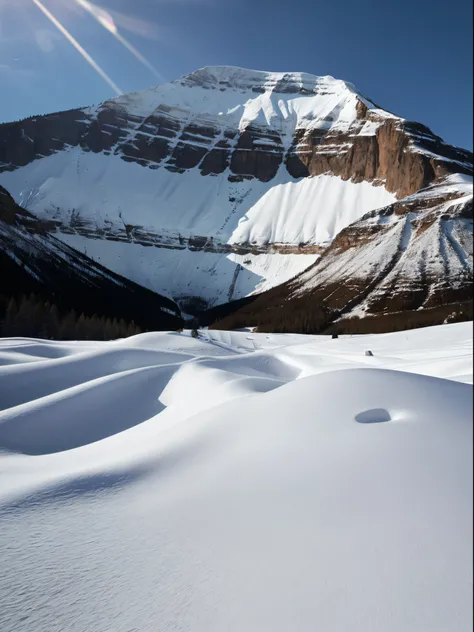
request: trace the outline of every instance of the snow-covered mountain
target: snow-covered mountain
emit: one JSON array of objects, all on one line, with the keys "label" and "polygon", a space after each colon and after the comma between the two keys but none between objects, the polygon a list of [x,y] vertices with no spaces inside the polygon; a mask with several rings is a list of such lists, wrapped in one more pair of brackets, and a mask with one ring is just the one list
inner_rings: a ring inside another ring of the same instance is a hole
[{"label": "snow-covered mountain", "polygon": [[93,107],[37,117],[0,126],[0,181],[25,208],[42,220],[45,229],[115,272],[149,288],[179,299],[197,297],[211,305],[265,290],[286,281],[312,265],[341,231],[375,209],[382,208],[456,173],[472,174],[472,153],[446,145],[426,127],[412,123],[383,110],[347,82],[301,73],[272,73],[228,67],[208,67],[163,86],[123,96]]}]

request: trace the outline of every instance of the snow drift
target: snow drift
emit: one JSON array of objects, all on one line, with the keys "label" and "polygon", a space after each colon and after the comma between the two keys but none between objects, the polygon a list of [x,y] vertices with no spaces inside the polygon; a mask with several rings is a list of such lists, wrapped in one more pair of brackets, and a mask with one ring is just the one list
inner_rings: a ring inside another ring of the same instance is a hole
[{"label": "snow drift", "polygon": [[0,582],[0,623],[2,630],[142,630],[307,630],[466,631],[472,623],[472,385],[472,328],[465,323],[387,335],[338,338],[266,335],[247,332],[204,332],[198,341],[185,334],[148,334],[109,343],[70,343],[8,338],[0,344],[0,537],[3,566]]}]

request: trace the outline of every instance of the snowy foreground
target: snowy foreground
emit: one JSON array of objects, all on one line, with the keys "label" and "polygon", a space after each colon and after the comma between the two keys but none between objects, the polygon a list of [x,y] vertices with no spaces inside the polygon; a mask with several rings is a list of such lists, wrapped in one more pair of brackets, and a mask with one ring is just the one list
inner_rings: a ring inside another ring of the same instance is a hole
[{"label": "snowy foreground", "polygon": [[203,331],[203,340],[193,340],[187,333],[148,334],[109,343],[54,342],[24,339],[0,339],[0,629],[4,632],[159,632],[163,631],[234,632],[451,632],[472,630],[472,374],[472,322],[385,335],[339,338]]}]

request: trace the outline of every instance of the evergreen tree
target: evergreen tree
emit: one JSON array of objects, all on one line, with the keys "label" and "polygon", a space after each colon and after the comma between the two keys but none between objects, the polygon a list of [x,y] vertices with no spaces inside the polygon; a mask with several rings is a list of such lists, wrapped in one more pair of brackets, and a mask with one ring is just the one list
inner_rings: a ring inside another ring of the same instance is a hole
[{"label": "evergreen tree", "polygon": [[134,321],[127,322],[123,319],[99,317],[96,313],[91,317],[82,312],[79,317],[74,309],[60,313],[56,304],[46,301],[40,296],[31,294],[27,296],[22,296],[18,303],[15,297],[8,298],[0,296],[0,335],[6,337],[20,336],[47,339],[72,340],[109,340],[137,335],[142,331]]},{"label": "evergreen tree", "polygon": [[52,304],[48,311],[48,321],[49,337],[52,339],[58,339],[60,332],[60,318],[59,311],[56,305]]},{"label": "evergreen tree", "polygon": [[78,340],[83,340],[87,339],[87,324],[85,315],[82,312],[77,321],[75,329],[75,338]]},{"label": "evergreen tree", "polygon": [[2,335],[5,337],[13,337],[17,335],[17,325],[18,306],[16,300],[12,297],[8,302],[3,323],[2,330]]},{"label": "evergreen tree", "polygon": [[108,317],[105,322],[104,333],[104,340],[109,340],[113,339],[113,329],[112,320]]},{"label": "evergreen tree", "polygon": [[31,329],[31,324],[32,320],[31,315],[31,305],[27,297],[23,295],[20,300],[16,321],[17,331],[18,331],[17,335],[28,337],[32,336]]},{"label": "evergreen tree", "polygon": [[77,315],[74,309],[65,315],[61,321],[60,328],[60,340],[71,340],[75,339],[76,327],[77,319]]}]

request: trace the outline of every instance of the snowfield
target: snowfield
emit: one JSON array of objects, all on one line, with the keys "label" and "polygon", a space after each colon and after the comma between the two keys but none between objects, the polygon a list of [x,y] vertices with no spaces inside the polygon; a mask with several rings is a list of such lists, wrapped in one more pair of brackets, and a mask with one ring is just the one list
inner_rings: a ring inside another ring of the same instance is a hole
[{"label": "snowfield", "polygon": [[472,322],[390,334],[340,338],[205,331],[197,341],[187,333],[153,333],[111,342],[62,342],[25,339],[0,339],[0,629],[4,632],[159,632],[163,631],[234,632],[343,632],[466,632],[472,629]]}]

